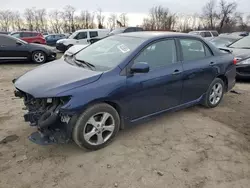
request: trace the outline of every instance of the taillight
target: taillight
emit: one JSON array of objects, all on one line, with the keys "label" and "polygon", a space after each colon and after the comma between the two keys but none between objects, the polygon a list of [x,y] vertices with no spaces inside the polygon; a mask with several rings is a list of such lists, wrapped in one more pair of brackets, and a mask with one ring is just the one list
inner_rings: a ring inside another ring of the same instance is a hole
[{"label": "taillight", "polygon": [[233,59],[233,64],[236,65],[238,61],[238,59],[236,58]]}]

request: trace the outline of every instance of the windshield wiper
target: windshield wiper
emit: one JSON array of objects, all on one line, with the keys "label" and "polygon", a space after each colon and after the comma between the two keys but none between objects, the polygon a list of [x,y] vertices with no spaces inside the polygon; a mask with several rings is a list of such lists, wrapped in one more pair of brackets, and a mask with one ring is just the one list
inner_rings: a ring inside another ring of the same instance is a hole
[{"label": "windshield wiper", "polygon": [[[77,62],[78,62],[82,63],[88,67],[92,70],[95,70],[92,68],[96,68],[94,67],[96,66],[83,60],[76,59],[74,55],[74,61]],[[78,65],[82,66],[82,64],[78,64]]]},{"label": "windshield wiper", "polygon": [[250,47],[242,47],[239,49],[250,49]]}]

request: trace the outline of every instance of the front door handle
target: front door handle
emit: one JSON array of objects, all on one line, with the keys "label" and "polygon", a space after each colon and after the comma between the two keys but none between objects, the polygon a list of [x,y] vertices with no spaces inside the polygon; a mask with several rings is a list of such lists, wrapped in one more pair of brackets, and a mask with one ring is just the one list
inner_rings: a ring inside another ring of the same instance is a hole
[{"label": "front door handle", "polygon": [[208,65],[213,66],[215,65],[215,62],[209,62],[211,63]]},{"label": "front door handle", "polygon": [[172,73],[172,75],[176,75],[181,73],[181,71],[177,69]]}]

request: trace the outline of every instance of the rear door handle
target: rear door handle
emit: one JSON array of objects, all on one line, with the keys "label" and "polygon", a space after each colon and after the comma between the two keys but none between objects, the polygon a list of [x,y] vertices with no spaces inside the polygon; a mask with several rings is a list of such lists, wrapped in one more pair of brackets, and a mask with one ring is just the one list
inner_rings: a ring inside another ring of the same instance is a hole
[{"label": "rear door handle", "polygon": [[175,70],[172,74],[172,75],[176,75],[181,73],[181,71],[179,70]]}]

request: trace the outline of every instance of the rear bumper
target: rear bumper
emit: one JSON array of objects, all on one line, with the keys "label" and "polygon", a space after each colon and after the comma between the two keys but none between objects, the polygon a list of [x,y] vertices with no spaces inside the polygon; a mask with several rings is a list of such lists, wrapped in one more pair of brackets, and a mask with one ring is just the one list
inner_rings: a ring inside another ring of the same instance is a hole
[{"label": "rear bumper", "polygon": [[67,50],[67,46],[62,43],[56,43],[56,49],[60,51],[65,52]]},{"label": "rear bumper", "polygon": [[236,76],[237,78],[250,79],[250,65],[237,65],[236,68]]},{"label": "rear bumper", "polygon": [[226,75],[228,83],[227,91],[229,91],[235,86],[236,82],[236,68],[237,67],[233,66],[226,72]]}]

